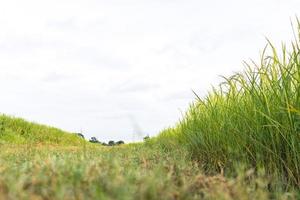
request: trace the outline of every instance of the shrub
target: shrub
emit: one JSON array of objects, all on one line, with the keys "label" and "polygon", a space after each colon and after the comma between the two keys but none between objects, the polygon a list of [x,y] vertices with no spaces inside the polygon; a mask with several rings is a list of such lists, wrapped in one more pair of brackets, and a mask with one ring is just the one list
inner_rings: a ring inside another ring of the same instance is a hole
[{"label": "shrub", "polygon": [[115,144],[115,142],[113,141],[109,141],[108,144],[110,146],[114,146]]},{"label": "shrub", "polygon": [[91,140],[90,138],[89,142],[94,143],[100,143],[96,137],[91,137]]},{"label": "shrub", "polygon": [[124,141],[120,140],[121,141],[116,142],[116,145],[120,145],[125,144]]}]

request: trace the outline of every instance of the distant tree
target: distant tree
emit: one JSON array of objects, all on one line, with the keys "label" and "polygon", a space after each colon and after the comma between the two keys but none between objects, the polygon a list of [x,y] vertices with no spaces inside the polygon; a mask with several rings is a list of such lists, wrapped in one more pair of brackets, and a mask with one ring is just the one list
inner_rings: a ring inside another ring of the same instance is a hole
[{"label": "distant tree", "polygon": [[100,143],[97,139],[96,137],[91,137],[91,140],[90,138],[89,142],[94,143]]},{"label": "distant tree", "polygon": [[84,139],[85,139],[84,135],[81,133],[75,133],[76,135]]},{"label": "distant tree", "polygon": [[108,144],[110,146],[114,146],[115,144],[115,142],[113,141],[109,141]]},{"label": "distant tree", "polygon": [[142,139],[145,141],[151,138],[150,137],[149,135],[146,136]]},{"label": "distant tree", "polygon": [[116,142],[116,145],[120,145],[125,144],[124,141],[120,140],[121,141]]}]

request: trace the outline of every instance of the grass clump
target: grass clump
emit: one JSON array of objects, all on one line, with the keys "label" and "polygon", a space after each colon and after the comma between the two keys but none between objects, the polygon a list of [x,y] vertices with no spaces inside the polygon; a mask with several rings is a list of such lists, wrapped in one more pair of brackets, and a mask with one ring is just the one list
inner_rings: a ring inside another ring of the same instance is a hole
[{"label": "grass clump", "polygon": [[[232,174],[236,166],[242,165],[256,170],[263,169],[267,175],[277,179],[286,186],[300,186],[300,61],[299,36],[293,41],[289,52],[284,44],[280,52],[269,42],[262,54],[260,63],[246,64],[246,70],[242,73],[237,73],[228,78],[224,77],[224,82],[214,89],[204,98],[197,97],[196,101],[191,105],[184,119],[174,128],[166,131],[170,134],[166,138],[174,138],[181,145],[185,146],[191,153],[193,157],[201,162],[203,169],[207,172],[215,173],[224,170],[228,174]],[[300,34],[300,23],[296,32]]]}]

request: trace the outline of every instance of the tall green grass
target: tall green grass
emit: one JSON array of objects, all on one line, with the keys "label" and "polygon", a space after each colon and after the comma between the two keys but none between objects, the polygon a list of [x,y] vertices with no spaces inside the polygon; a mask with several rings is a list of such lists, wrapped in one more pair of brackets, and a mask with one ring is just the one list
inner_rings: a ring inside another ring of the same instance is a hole
[{"label": "tall green grass", "polygon": [[300,29],[300,24],[298,20],[297,35],[291,45],[290,50],[287,50],[286,46],[282,44],[282,48],[279,52],[269,41],[267,46],[262,53],[260,63],[246,63],[246,70],[242,73],[237,73],[229,77],[224,77],[224,82],[210,92],[204,99],[197,96],[197,100],[191,105],[189,110],[184,118],[174,129],[170,129],[166,131],[159,137],[164,139],[173,137],[183,145],[189,149],[195,159],[201,161],[206,172],[215,172],[224,170],[230,174],[235,165],[243,165],[249,168],[260,169],[264,169],[267,174],[282,180],[287,184],[300,185],[300,54],[299,43]]}]

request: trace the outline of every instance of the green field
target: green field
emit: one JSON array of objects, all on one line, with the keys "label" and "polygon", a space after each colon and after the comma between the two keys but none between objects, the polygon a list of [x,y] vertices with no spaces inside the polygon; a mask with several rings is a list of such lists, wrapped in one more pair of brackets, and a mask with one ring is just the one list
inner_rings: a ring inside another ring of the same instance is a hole
[{"label": "green field", "polygon": [[54,128],[27,122],[23,120],[3,115],[0,118],[0,199],[300,199],[300,45],[300,25],[298,22],[294,41],[290,44],[284,45],[278,50],[269,42],[262,54],[260,62],[245,63],[246,71],[224,78],[224,82],[212,89],[206,97],[201,98],[195,93],[196,98],[183,118],[175,126],[162,131],[158,136],[139,143],[108,147],[90,143],[73,134]]},{"label": "green field", "polygon": [[210,175],[204,175],[198,162],[192,162],[185,151],[165,151],[159,146],[136,144],[119,147],[101,147],[89,146],[85,148],[76,146],[44,145],[33,146],[29,145],[2,145],[0,156],[0,199],[267,199],[271,195],[284,198],[290,197],[294,195],[282,191],[272,192],[268,191],[268,180],[261,177],[256,177],[253,171],[241,172],[236,178],[225,178],[222,174]]}]

